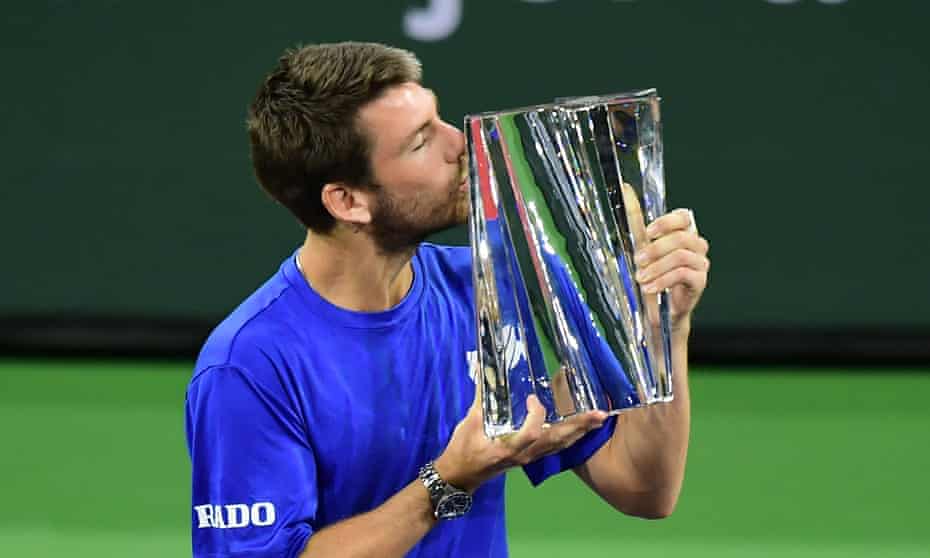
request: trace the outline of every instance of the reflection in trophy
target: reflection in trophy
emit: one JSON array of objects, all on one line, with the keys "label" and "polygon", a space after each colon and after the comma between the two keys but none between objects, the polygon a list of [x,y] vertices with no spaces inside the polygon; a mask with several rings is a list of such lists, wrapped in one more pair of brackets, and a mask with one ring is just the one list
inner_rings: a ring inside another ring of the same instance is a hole
[{"label": "reflection in trophy", "polygon": [[471,195],[470,236],[473,255],[478,334],[478,362],[486,433],[493,438],[518,430],[526,418],[526,396],[535,393],[546,408],[549,423],[578,412],[601,409],[611,413],[673,399],[667,293],[644,295],[635,281],[634,252],[647,242],[645,226],[665,212],[665,200],[659,100],[654,89],[616,95],[562,99],[553,104],[467,116],[465,122],[470,167]]}]

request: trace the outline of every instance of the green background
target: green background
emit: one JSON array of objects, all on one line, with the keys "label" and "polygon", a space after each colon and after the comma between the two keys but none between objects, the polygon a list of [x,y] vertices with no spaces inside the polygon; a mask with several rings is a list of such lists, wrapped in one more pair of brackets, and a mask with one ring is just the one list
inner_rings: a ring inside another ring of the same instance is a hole
[{"label": "green background", "polygon": [[[0,278],[0,317],[60,315],[218,319],[273,272],[303,236],[288,214],[264,197],[251,176],[243,122],[247,102],[282,50],[297,43],[353,39],[384,41],[414,50],[424,61],[426,83],[439,93],[445,118],[458,123],[466,113],[522,105],[566,96],[657,86],[664,99],[668,185],[671,205],[693,207],[711,244],[714,267],[698,320],[702,326],[930,326],[930,265],[926,256],[930,194],[923,169],[930,144],[930,43],[925,32],[930,2],[853,0],[835,5],[809,0],[779,6],[762,0],[639,1],[573,0],[533,3],[514,0],[467,0],[460,26],[443,42],[421,42],[405,36],[402,23],[405,12],[426,1],[255,2],[5,2],[0,57],[4,69],[0,134],[0,228],[5,266]],[[441,237],[463,243],[463,229]]]},{"label": "green background", "polygon": [[[699,367],[692,371],[693,427],[687,475],[677,511],[667,520],[649,522],[622,516],[603,504],[571,474],[562,475],[533,490],[521,473],[511,474],[508,484],[508,520],[512,554],[516,558],[551,558],[641,555],[714,557],[795,556],[828,557],[927,556],[930,540],[926,519],[927,485],[930,377],[901,370],[860,370],[714,369]],[[0,494],[0,556],[132,556],[136,558],[189,555],[189,467],[184,443],[183,396],[192,363],[30,361],[0,361]]]}]

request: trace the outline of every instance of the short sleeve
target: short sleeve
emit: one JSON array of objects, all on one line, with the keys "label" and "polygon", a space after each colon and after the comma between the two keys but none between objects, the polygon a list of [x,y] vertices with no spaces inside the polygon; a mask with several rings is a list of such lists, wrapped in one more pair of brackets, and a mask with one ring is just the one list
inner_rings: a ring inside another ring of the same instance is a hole
[{"label": "short sleeve", "polygon": [[601,427],[588,433],[571,446],[557,453],[547,456],[528,464],[522,468],[533,486],[537,486],[550,477],[583,464],[607,442],[613,434],[616,426],[616,416],[610,416]]},{"label": "short sleeve", "polygon": [[316,466],[313,453],[298,414],[285,403],[281,393],[261,385],[238,367],[212,367],[195,376],[187,392],[186,411],[187,442],[192,464],[192,542],[194,557],[294,557],[300,554],[313,530],[318,498]]}]

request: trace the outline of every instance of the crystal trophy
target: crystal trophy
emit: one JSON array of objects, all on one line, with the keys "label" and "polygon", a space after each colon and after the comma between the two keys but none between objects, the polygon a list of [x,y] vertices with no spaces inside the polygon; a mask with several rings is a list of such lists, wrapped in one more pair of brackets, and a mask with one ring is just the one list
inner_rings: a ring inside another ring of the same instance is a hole
[{"label": "crystal trophy", "polygon": [[598,409],[613,413],[673,399],[668,293],[644,294],[634,279],[636,268],[632,255],[647,242],[645,227],[666,211],[659,97],[653,88],[629,93],[558,99],[555,103],[465,116],[470,178],[470,228],[477,327],[477,388],[481,389],[485,433],[492,438],[518,431],[527,416],[526,398],[534,393],[547,410],[546,422],[555,423],[572,414]]}]

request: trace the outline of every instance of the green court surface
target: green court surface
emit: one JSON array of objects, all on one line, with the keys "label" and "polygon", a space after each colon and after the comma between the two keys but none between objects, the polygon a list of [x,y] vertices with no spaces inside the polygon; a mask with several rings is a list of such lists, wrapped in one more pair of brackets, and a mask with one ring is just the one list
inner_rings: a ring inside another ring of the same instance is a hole
[{"label": "green court surface", "polygon": [[[930,374],[916,370],[720,369],[698,368],[692,372],[693,430],[688,473],[678,509],[670,519],[642,521],[612,512],[569,474],[532,489],[520,474],[510,475],[508,513],[512,556],[519,558],[624,556],[628,555],[734,557],[779,556],[857,557],[874,556],[930,556],[930,528],[926,516],[930,492]],[[31,361],[0,361],[0,556],[135,557],[189,556],[189,482],[183,420],[183,402],[189,363]]]}]

